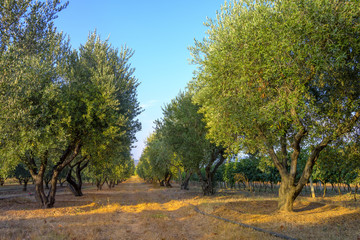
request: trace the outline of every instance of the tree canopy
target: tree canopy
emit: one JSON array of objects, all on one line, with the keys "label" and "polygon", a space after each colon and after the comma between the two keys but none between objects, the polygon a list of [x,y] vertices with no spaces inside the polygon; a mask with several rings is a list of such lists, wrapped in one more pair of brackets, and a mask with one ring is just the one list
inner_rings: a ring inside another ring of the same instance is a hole
[{"label": "tree canopy", "polygon": [[[332,141],[351,131],[360,116],[359,106],[360,102],[359,59],[360,54],[359,25],[360,5],[358,1],[324,1],[320,0],[310,1],[297,0],[295,1],[234,1],[225,3],[215,20],[208,20],[208,36],[201,41],[196,41],[192,51],[194,63],[199,66],[191,85],[195,95],[195,101],[201,105],[200,111],[204,114],[209,130],[209,135],[212,140],[227,147],[232,151],[243,149],[250,151],[260,150],[270,156],[282,177],[279,205],[281,209],[291,211],[292,203],[310,177],[313,166],[322,149]],[[296,182],[297,163],[301,150],[306,145],[312,147],[300,180]]]}]

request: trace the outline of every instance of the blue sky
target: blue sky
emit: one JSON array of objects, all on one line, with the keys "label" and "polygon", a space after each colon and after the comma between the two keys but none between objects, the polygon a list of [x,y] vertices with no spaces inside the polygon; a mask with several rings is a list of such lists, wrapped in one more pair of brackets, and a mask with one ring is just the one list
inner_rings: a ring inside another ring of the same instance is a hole
[{"label": "blue sky", "polygon": [[203,25],[207,17],[214,18],[224,2],[223,0],[101,0],[70,0],[69,6],[59,14],[59,18],[55,22],[58,29],[69,35],[72,48],[77,48],[86,42],[89,32],[96,30],[103,40],[109,37],[110,44],[119,48],[124,45],[134,50],[135,54],[131,60],[131,65],[136,69],[134,74],[140,83],[138,90],[138,100],[145,111],[138,117],[142,124],[142,131],[136,135],[138,140],[132,152],[134,159],[139,159],[146,139],[153,130],[153,121],[162,117],[162,107],[178,94],[180,90],[184,90],[187,84],[192,78],[195,67],[189,63],[191,57],[187,47],[192,46],[195,39],[201,40],[205,35],[206,29]]}]

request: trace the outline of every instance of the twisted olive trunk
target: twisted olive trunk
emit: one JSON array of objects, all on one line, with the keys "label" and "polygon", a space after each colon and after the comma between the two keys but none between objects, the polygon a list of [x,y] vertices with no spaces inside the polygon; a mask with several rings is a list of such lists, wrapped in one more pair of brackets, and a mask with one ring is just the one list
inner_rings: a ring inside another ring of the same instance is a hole
[{"label": "twisted olive trunk", "polygon": [[[86,161],[84,165],[81,165],[82,162],[85,161],[86,157],[84,157],[84,158],[75,164],[76,165],[71,166],[66,178],[66,180],[69,184],[69,187],[72,192],[73,192],[74,196],[83,196],[82,189],[82,182],[81,171],[88,165],[89,161]],[[72,171],[75,166],[76,166],[75,174],[77,179],[77,183],[76,180],[72,175]]]},{"label": "twisted olive trunk", "polygon": [[165,177],[165,185],[166,187],[170,187],[171,189],[172,185],[170,183],[170,181],[172,177],[172,173],[170,172],[168,172]]},{"label": "twisted olive trunk", "polygon": [[[197,169],[197,173],[202,182],[202,186],[203,194],[206,196],[213,195],[215,192],[215,188],[214,175],[220,165],[225,161],[224,154],[225,149],[221,148],[214,148],[208,163],[207,164],[205,168],[205,176],[202,174],[200,169]],[[213,164],[217,161],[217,162],[212,169]]]},{"label": "twisted olive trunk", "polygon": [[186,172],[185,178],[182,180],[181,185],[181,189],[184,190],[189,190],[188,186],[190,178],[192,174],[192,172]]},{"label": "twisted olive trunk", "polygon": [[49,200],[47,204],[46,205],[47,208],[50,208],[54,206],[57,187],[58,176],[64,168],[72,162],[79,153],[81,148],[81,141],[76,141],[69,145],[69,146],[64,152],[57,164],[54,166],[53,171],[52,177],[50,183],[51,183],[51,187],[49,193]]}]

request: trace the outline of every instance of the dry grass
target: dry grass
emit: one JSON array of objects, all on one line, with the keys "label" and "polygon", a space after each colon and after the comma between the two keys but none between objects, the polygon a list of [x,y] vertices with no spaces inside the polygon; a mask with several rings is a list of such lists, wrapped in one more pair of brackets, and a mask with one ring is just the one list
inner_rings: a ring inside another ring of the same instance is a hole
[{"label": "dry grass", "polygon": [[176,188],[167,189],[143,183],[135,177],[111,190],[106,190],[99,192],[91,188],[84,191],[85,195],[81,197],[73,197],[69,192],[64,192],[57,197],[56,207],[51,209],[38,209],[32,197],[20,198],[13,200],[0,200],[0,239],[276,239],[271,236],[196,213],[188,203],[198,206],[202,211],[269,230],[279,232],[300,239],[360,239],[360,208],[348,208],[343,206],[333,205],[336,199],[330,205],[324,200],[316,202],[303,198],[296,202],[294,213],[281,213],[276,210],[276,199],[272,196],[248,196],[244,193],[230,194],[222,193],[212,197],[201,197],[197,188],[185,193]]}]

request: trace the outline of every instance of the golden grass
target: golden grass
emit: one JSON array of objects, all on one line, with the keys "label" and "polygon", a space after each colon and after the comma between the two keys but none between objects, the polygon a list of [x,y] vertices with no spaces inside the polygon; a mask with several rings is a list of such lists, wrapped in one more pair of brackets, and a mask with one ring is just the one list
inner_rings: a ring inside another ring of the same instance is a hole
[{"label": "golden grass", "polygon": [[69,193],[60,194],[57,198],[56,207],[51,209],[38,209],[36,204],[30,199],[0,200],[0,239],[167,239],[276,239],[266,234],[261,233],[197,213],[190,204],[198,206],[202,211],[219,216],[301,239],[360,239],[360,208],[349,208],[339,205],[326,204],[324,200],[316,201],[306,198],[300,198],[295,205],[295,213],[284,213],[277,211],[277,205],[276,198],[271,196],[248,196],[244,193],[228,194],[222,193],[212,197],[202,197],[197,189],[182,191],[176,188],[168,189],[142,183],[140,179],[134,177],[112,190],[97,191],[93,189],[84,190],[84,196],[75,198]]}]

